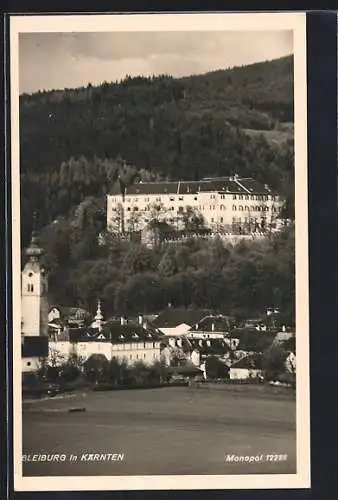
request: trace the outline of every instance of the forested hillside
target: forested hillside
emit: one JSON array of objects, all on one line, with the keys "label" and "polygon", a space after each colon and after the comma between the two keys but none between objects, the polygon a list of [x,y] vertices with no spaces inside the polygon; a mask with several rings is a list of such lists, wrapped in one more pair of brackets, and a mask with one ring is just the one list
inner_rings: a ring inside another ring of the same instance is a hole
[{"label": "forested hillside", "polygon": [[144,179],[154,178],[193,179],[205,176],[238,174],[258,177],[289,196],[292,191],[293,168],[293,58],[287,57],[278,60],[178,79],[166,75],[152,78],[127,78],[121,82],[105,83],[100,86],[52,91],[20,96],[22,212],[23,243],[27,242],[33,210],[38,211],[41,227],[62,214],[67,217],[88,195],[102,199],[116,181],[118,175],[123,170],[128,181],[139,175]]},{"label": "forested hillside", "polygon": [[171,179],[193,179],[207,176],[236,174],[255,177],[278,189],[288,200],[286,209],[290,217],[293,213],[293,58],[284,59],[180,79],[164,76],[149,78],[129,78],[117,83],[105,83],[100,86],[22,95],[20,99],[21,153],[21,211],[22,247],[28,244],[34,210],[38,215],[38,228],[45,253],[44,264],[49,274],[50,302],[65,305],[81,305],[94,312],[98,297],[102,299],[106,318],[114,314],[158,311],[169,302],[175,305],[205,307],[242,315],[258,314],[267,306],[279,306],[288,315],[290,324],[294,321],[294,234],[292,228],[264,242],[243,243],[234,248],[223,246],[220,241],[184,242],[173,247],[163,246],[151,250],[139,244],[117,240],[107,235],[105,245],[99,246],[97,237],[105,223],[105,197],[120,176],[128,183],[136,180]]}]

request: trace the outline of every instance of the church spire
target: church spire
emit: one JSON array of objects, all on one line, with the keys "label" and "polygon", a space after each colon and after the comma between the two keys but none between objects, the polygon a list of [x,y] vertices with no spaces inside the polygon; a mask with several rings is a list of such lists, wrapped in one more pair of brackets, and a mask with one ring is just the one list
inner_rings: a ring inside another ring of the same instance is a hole
[{"label": "church spire", "polygon": [[33,217],[32,232],[31,237],[31,241],[29,246],[26,250],[26,254],[29,258],[29,260],[33,262],[37,262],[42,255],[43,253],[43,249],[39,246],[36,228],[36,214],[34,211]]},{"label": "church spire", "polygon": [[101,332],[102,326],[103,317],[102,313],[101,308],[101,303],[100,298],[98,301],[97,310],[95,318],[95,325]]}]

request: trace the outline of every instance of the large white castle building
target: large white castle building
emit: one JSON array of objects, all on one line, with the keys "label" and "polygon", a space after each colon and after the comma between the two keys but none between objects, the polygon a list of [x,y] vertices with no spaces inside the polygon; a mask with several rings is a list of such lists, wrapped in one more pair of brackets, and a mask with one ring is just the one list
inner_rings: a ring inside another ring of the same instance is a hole
[{"label": "large white castle building", "polygon": [[227,232],[239,234],[245,234],[257,231],[262,231],[278,227],[279,217],[284,204],[284,199],[266,185],[252,178],[242,178],[236,175],[232,177],[206,178],[199,181],[153,182],[140,182],[134,185],[117,188],[107,196],[107,228],[113,231],[124,232],[142,231],[148,224],[155,220],[165,222],[177,229],[184,229],[184,221],[189,214],[197,215],[203,222],[205,227],[218,232]]}]

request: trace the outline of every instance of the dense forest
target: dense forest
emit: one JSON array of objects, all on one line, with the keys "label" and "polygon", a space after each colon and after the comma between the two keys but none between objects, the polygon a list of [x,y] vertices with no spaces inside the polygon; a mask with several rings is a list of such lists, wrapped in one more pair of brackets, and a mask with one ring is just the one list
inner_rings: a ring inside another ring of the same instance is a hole
[{"label": "dense forest", "polygon": [[190,241],[172,246],[162,245],[152,251],[142,245],[106,236],[104,245],[99,245],[97,236],[105,227],[105,197],[121,176],[128,185],[136,180],[193,179],[217,175],[253,176],[279,190],[287,199],[285,214],[293,218],[293,179],[294,171],[293,130],[293,58],[288,58],[178,79],[165,75],[150,78],[126,77],[123,81],[74,89],[57,90],[20,95],[21,184],[21,206],[22,248],[28,244],[34,211],[38,214],[38,228],[45,251],[45,265],[50,277],[50,301],[65,305],[82,305],[94,312],[98,296],[103,300],[106,316],[117,313],[156,312],[167,304],[214,308],[221,311],[254,314],[270,305],[281,306],[293,322],[294,245],[292,228],[264,242],[243,243],[234,248],[224,247],[218,239],[211,243]]},{"label": "dense forest", "polygon": [[178,179],[193,179],[216,175],[230,175],[236,173],[242,176],[254,176],[278,189],[290,199],[289,209],[292,213],[293,158],[293,58],[288,58],[178,79],[165,75],[151,78],[137,77],[126,77],[124,81],[80,88],[20,95],[21,184],[23,244],[27,243],[33,211],[38,211],[41,227],[60,216],[67,217],[88,195],[102,199],[115,183],[121,170],[131,182],[137,175],[143,179],[161,178]]},{"label": "dense forest", "polygon": [[235,315],[242,319],[259,315],[268,307],[280,307],[289,325],[294,322],[294,230],[290,227],[268,239],[242,242],[234,246],[226,245],[218,238],[211,241],[193,239],[175,244],[162,243],[154,248],[148,248],[141,244],[106,235],[104,244],[98,244],[95,220],[95,200],[91,204],[87,203],[72,220],[62,220],[51,224],[42,231],[40,237],[45,252],[44,265],[49,271],[49,281],[52,294],[50,300],[60,304],[83,306],[94,314],[96,310],[97,300],[101,298],[106,319],[114,315],[158,312],[170,303],[174,306],[208,308],[222,313]]}]

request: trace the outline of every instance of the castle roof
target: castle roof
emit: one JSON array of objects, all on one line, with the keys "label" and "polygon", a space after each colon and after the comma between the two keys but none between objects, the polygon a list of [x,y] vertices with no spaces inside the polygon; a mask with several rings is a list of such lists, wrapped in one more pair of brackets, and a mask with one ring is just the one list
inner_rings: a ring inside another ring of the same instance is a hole
[{"label": "castle roof", "polygon": [[[129,186],[125,186],[125,196],[138,194],[143,195],[150,194],[171,194],[173,195],[196,194],[200,192],[213,192],[233,194],[241,194],[245,195],[255,194],[268,195],[274,194],[268,186],[255,179],[249,178],[231,177],[207,178],[197,181],[186,181],[148,182],[140,182]],[[120,187],[115,187],[111,194],[121,194]]]}]

